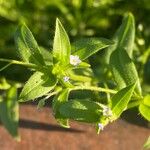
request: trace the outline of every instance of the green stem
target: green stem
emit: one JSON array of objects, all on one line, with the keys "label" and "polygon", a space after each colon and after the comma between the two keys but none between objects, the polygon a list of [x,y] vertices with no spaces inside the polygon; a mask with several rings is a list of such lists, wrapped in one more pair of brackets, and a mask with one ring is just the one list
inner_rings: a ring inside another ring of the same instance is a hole
[{"label": "green stem", "polygon": [[12,66],[12,63],[8,63],[8,64],[1,68],[0,67],[0,72],[4,70],[10,66],[11,64]]},{"label": "green stem", "polygon": [[15,60],[7,59],[0,58],[0,61],[5,62],[7,62],[11,64],[15,64],[20,65],[31,68],[36,69],[38,68],[35,64],[27,63],[20,61]]},{"label": "green stem", "polygon": [[91,78],[89,77],[84,76],[80,75],[70,74],[70,79],[77,81],[87,82],[91,82]]},{"label": "green stem", "polygon": [[72,88],[70,88],[71,91],[78,90],[88,90],[102,92],[115,94],[117,93],[117,91],[109,89],[101,88],[102,87],[88,86],[76,86]]}]

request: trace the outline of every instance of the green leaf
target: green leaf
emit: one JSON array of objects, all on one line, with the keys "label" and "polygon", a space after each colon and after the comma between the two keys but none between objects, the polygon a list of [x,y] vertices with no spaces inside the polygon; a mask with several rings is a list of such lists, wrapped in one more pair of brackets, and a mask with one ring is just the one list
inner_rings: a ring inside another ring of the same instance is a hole
[{"label": "green leaf", "polygon": [[53,65],[53,60],[52,53],[46,49],[42,47],[40,47],[41,54],[43,57],[44,61],[46,65]]},{"label": "green leaf", "polygon": [[39,48],[38,45],[31,32],[26,25],[22,25],[17,29],[15,37],[15,42],[20,56],[23,60],[24,61],[28,63],[33,63],[39,65],[45,65],[44,60],[42,56]]},{"label": "green leaf", "polygon": [[0,101],[0,119],[3,124],[10,134],[18,141],[20,140],[20,138],[18,133],[18,129],[19,113],[19,106],[17,100],[17,91],[16,87],[12,87],[7,91],[6,95],[6,99],[5,99],[2,101]]},{"label": "green leaf", "polygon": [[150,107],[146,105],[142,104],[140,104],[139,109],[139,110],[141,114],[146,120],[150,121]]},{"label": "green leaf", "polygon": [[111,104],[111,109],[113,114],[112,119],[115,120],[120,117],[121,113],[126,109],[132,95],[136,84],[133,84],[129,86],[125,88],[124,88],[118,92],[112,97]]},{"label": "green leaf", "polygon": [[126,51],[118,49],[114,51],[111,56],[110,59],[111,71],[112,69],[113,76],[117,84],[119,90],[136,82],[137,82],[136,89],[135,87],[135,91],[138,95],[142,95],[141,92],[141,88],[139,80],[138,75],[136,68],[134,64],[128,55]]},{"label": "green leaf", "polygon": [[63,103],[66,103],[64,102],[68,101],[69,91],[69,89],[65,89],[61,91],[58,95],[54,97],[53,104],[54,105],[52,105],[55,116],[56,119],[59,124],[64,127],[69,128],[70,127],[68,121],[68,119],[64,118],[65,117],[61,115],[59,111],[59,109]]},{"label": "green leaf", "polygon": [[59,110],[61,114],[67,118],[79,121],[84,122],[92,123],[99,122],[101,113],[100,112],[102,108],[100,107],[98,103],[92,101],[86,100],[70,100],[72,101],[65,102],[65,103],[61,105]]},{"label": "green leaf", "polygon": [[121,48],[122,50],[126,50],[126,51],[128,54],[130,58],[132,58],[133,46],[134,46],[135,32],[135,25],[134,16],[130,13],[128,13],[123,19],[121,26],[120,26],[112,39],[115,43],[115,44],[109,47],[108,48],[106,51],[105,60],[108,65],[111,54],[114,50],[119,48],[119,49]]},{"label": "green leaf", "polygon": [[78,55],[81,60],[82,60],[86,59],[100,50],[101,50],[113,44],[113,42],[109,40],[102,38],[83,38],[79,40],[78,40],[72,44],[72,55]]},{"label": "green leaf", "polygon": [[37,107],[37,109],[42,109],[45,105],[45,103],[46,99],[44,98],[40,100],[39,101]]},{"label": "green leaf", "polygon": [[139,110],[142,116],[149,121],[150,121],[150,95],[148,95],[144,97],[143,101],[139,106]]},{"label": "green leaf", "polygon": [[42,96],[51,91],[55,86],[57,82],[56,78],[50,73],[35,72],[29,79],[22,90],[22,91],[19,97],[19,101],[22,102],[28,101]]},{"label": "green leaf", "polygon": [[145,149],[150,149],[150,135],[149,137],[145,143],[143,147]]},{"label": "green leaf", "polygon": [[67,34],[63,26],[59,20],[60,19],[56,19],[56,27],[54,39],[53,50],[54,63],[60,62],[62,62],[60,63],[64,65],[69,64],[70,58],[70,54],[71,48],[69,39]]},{"label": "green leaf", "polygon": [[150,95],[146,95],[143,100],[143,104],[144,104],[150,107]]}]

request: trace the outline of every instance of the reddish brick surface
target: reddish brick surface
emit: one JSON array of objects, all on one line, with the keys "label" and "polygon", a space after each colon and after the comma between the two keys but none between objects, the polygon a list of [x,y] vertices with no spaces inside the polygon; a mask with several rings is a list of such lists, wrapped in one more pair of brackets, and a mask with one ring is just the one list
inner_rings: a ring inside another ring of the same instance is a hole
[{"label": "reddish brick surface", "polygon": [[55,120],[51,114],[51,110],[47,107],[40,111],[37,110],[35,105],[21,105],[20,112],[20,127],[19,129],[22,141],[18,143],[13,140],[4,128],[0,124],[0,150],[142,150],[142,146],[144,142],[150,133],[150,129],[131,124],[123,120],[119,120],[106,127],[104,131],[99,135],[96,134],[95,130],[92,126],[85,124],[73,122],[71,124],[71,129],[65,129],[58,126]]}]

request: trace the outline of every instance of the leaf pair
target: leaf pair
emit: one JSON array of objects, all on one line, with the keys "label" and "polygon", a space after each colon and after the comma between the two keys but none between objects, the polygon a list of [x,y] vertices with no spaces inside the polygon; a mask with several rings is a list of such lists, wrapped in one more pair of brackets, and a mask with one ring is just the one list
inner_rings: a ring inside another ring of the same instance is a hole
[{"label": "leaf pair", "polygon": [[[33,69],[36,69],[37,70],[30,78],[25,85],[19,97],[19,101],[23,102],[40,97],[44,95],[54,88],[57,82],[56,78],[52,75],[51,70],[52,72],[51,55],[51,54],[46,51],[42,48],[40,49],[38,45],[31,32],[26,25],[23,25],[19,27],[16,33],[15,40],[18,50],[19,54],[25,63],[32,63],[36,65],[37,67]],[[46,64],[51,64],[51,66],[46,66]]]},{"label": "leaf pair", "polygon": [[114,36],[114,38],[113,38],[116,43],[115,45],[111,46],[107,49],[107,53],[106,57],[108,63],[108,60],[113,74],[113,76],[117,84],[119,90],[136,82],[137,82],[137,84],[135,90],[136,94],[141,96],[142,95],[140,83],[138,76],[138,74],[135,66],[132,60],[131,60],[134,42],[135,31],[134,18],[132,14],[130,12],[128,15],[124,17],[122,24]]},{"label": "leaf pair", "polygon": [[100,50],[105,48],[113,44],[111,41],[103,38],[83,38],[79,40],[78,40],[72,44],[72,48],[67,34],[64,28],[59,20],[57,18],[56,23],[56,27],[54,41],[53,48],[53,52],[54,62],[59,62],[64,65],[65,65],[69,64],[70,58],[70,54],[79,56],[80,60],[84,60],[91,56],[92,55]]}]

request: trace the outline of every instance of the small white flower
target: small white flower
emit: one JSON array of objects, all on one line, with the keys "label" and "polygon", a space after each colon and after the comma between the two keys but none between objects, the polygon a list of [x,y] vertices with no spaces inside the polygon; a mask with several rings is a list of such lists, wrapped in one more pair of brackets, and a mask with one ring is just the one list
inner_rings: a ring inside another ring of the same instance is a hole
[{"label": "small white flower", "polygon": [[81,63],[81,61],[79,57],[80,56],[74,55],[70,55],[70,64],[74,65],[75,66]]},{"label": "small white flower", "polygon": [[143,26],[144,25],[140,24],[139,23],[138,28],[140,31],[143,31]]},{"label": "small white flower", "polygon": [[100,130],[103,130],[104,129],[104,125],[102,123],[98,123],[98,126]]},{"label": "small white flower", "polygon": [[68,82],[70,78],[68,76],[64,76],[66,77],[63,77],[64,82]]},{"label": "small white flower", "polygon": [[103,115],[107,117],[111,117],[112,116],[112,112],[110,108],[106,106],[107,107],[103,107]]}]

